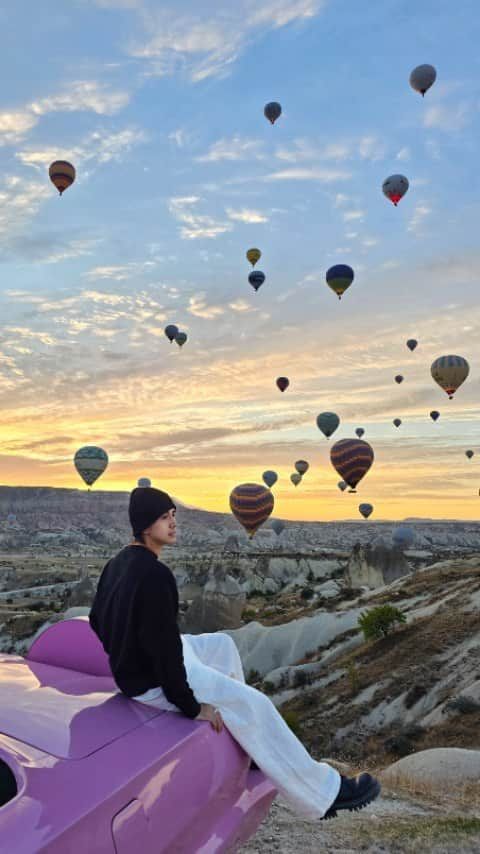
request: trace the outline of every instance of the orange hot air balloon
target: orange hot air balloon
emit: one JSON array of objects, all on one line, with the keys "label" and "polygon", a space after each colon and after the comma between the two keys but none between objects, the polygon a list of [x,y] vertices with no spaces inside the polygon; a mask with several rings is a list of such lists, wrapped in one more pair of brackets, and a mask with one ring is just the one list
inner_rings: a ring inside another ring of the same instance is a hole
[{"label": "orange hot air balloon", "polygon": [[71,186],[75,180],[76,176],[76,172],[74,167],[70,162],[59,160],[52,163],[49,168],[49,178],[58,190],[61,196],[64,190]]},{"label": "orange hot air balloon", "polygon": [[268,519],[272,512],[274,507],[274,498],[272,492],[263,485],[252,483],[244,483],[236,486],[232,491],[229,498],[230,508],[233,514],[248,533],[251,540],[260,526]]}]

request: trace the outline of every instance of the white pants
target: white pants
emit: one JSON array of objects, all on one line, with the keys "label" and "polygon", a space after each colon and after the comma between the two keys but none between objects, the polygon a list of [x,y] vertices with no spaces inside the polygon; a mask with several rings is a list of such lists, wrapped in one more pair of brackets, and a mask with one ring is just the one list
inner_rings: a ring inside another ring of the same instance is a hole
[{"label": "white pants", "polygon": [[[314,760],[286,723],[268,696],[246,684],[241,660],[236,644],[228,634],[219,632],[194,635],[182,634],[183,656],[188,682],[198,702],[211,704],[220,710],[226,728],[274,785],[282,796],[300,816],[312,820],[321,818],[334,801],[339,791],[341,779],[339,773],[326,763]],[[167,700],[161,687],[156,687],[132,699],[169,711],[180,712],[179,708]]]}]

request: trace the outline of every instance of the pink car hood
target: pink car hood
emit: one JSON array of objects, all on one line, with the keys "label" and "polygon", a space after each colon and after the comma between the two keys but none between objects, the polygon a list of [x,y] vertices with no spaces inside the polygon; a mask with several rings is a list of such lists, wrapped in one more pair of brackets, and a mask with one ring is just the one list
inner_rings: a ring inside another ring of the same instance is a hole
[{"label": "pink car hood", "polygon": [[112,677],[99,676],[28,660],[20,657],[0,654],[0,684],[8,684],[8,703],[0,703],[0,732],[32,746],[52,756],[68,759],[79,759],[92,753],[151,719],[165,713],[153,707],[126,701],[118,689]]}]

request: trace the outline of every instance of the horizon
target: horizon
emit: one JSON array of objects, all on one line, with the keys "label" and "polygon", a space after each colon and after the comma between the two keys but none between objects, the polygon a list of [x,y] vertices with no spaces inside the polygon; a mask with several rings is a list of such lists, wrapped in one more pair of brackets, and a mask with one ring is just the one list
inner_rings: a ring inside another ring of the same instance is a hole
[{"label": "horizon", "polygon": [[[261,483],[264,469],[278,471],[273,517],[294,521],[353,521],[360,501],[376,507],[368,523],[417,517],[440,521],[477,521],[479,493],[480,356],[478,302],[480,203],[475,182],[480,116],[480,24],[476,2],[463,0],[455,8],[429,0],[409,16],[400,0],[360,9],[346,0],[271,0],[260,6],[251,0],[165,3],[160,10],[153,0],[80,0],[67,10],[50,0],[30,11],[28,32],[20,5],[1,13],[6,48],[0,60],[10,88],[0,104],[1,238],[3,325],[0,343],[1,477],[5,485],[83,489],[72,459],[77,448],[90,444],[104,447],[111,461],[92,491],[130,491],[141,475],[194,508],[229,514],[229,493],[238,483]],[[335,441],[352,436],[361,425],[376,459],[354,495],[340,492],[328,452]],[[451,401],[429,375],[432,361],[443,354],[461,354],[470,364],[469,376]],[[64,158],[74,163],[78,177],[60,198],[47,176],[50,162]],[[340,301],[326,285],[325,271],[334,264],[351,264],[356,277]],[[409,86],[410,71],[422,62],[435,65],[438,79],[423,98]],[[395,172],[408,176],[410,188],[396,208],[382,194],[382,181]],[[256,293],[248,283],[247,248],[260,247],[266,281]],[[322,411],[336,411],[342,423],[328,441],[314,421]],[[166,339],[163,328],[172,322],[189,335],[182,349]],[[297,488],[288,480],[296,459],[307,459],[311,467]],[[271,126],[262,112],[268,100],[282,103],[282,116]],[[281,394],[274,379],[288,375],[291,386]],[[420,343],[412,353],[404,342],[413,336]],[[435,423],[428,415],[434,408],[442,413]]]}]

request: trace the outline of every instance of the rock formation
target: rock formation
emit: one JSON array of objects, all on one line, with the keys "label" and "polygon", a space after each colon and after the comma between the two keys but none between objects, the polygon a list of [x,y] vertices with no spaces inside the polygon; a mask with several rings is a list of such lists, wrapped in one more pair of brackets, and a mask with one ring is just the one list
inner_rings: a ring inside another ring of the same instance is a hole
[{"label": "rock formation", "polygon": [[411,574],[412,570],[403,553],[399,548],[389,544],[379,537],[373,544],[368,543],[364,545],[357,542],[354,546],[345,571],[345,577],[350,586],[356,588],[364,586],[371,588],[383,586],[392,582],[401,577]]},{"label": "rock formation", "polygon": [[234,629],[242,625],[241,617],[246,601],[246,595],[236,580],[231,576],[227,574],[222,562],[218,562],[215,566],[212,573],[213,577],[206,583],[201,593],[193,601],[190,607],[179,623],[181,632],[185,633],[196,634],[204,632],[212,632],[228,628]]}]

